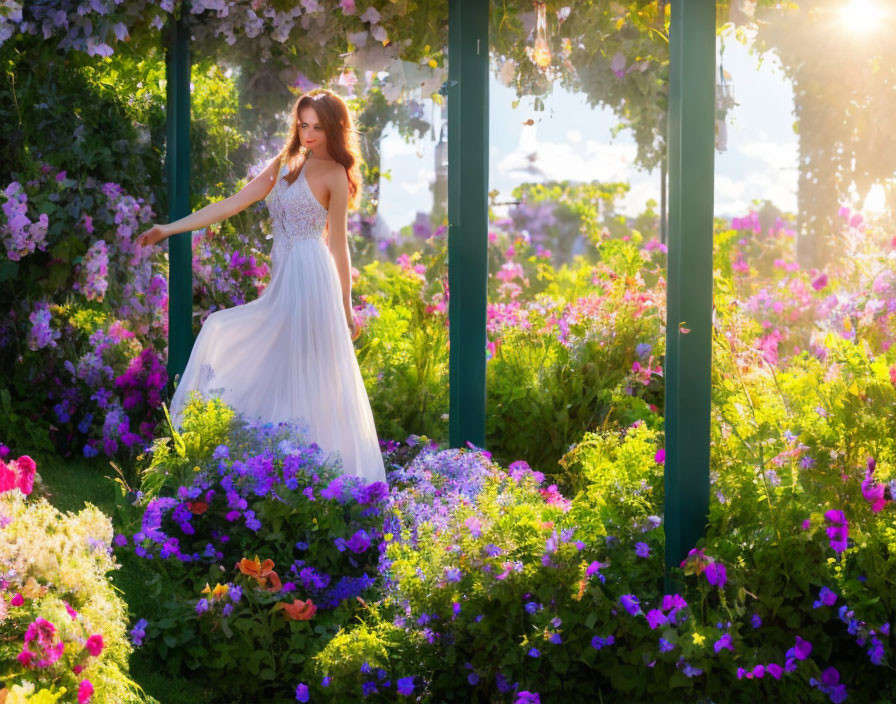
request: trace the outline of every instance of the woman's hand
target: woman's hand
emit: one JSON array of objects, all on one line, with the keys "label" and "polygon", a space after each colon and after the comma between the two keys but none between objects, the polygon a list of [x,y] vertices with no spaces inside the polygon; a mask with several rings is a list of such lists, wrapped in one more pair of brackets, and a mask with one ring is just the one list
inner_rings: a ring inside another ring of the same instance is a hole
[{"label": "woman's hand", "polygon": [[350,331],[351,339],[356,340],[360,333],[360,329],[355,318],[351,309],[347,309],[345,313],[346,313],[346,320],[348,327]]},{"label": "woman's hand", "polygon": [[156,224],[142,233],[136,238],[136,242],[141,246],[155,245],[164,239],[169,236],[164,225]]}]

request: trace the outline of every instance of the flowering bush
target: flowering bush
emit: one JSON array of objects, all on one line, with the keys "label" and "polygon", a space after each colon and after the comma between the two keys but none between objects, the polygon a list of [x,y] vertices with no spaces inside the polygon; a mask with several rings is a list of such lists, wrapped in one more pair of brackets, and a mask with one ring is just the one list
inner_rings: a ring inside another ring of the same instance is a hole
[{"label": "flowering bush", "polygon": [[110,585],[107,574],[118,567],[112,557],[111,543],[113,532],[110,519],[94,507],[88,507],[77,514],[61,514],[44,500],[31,500],[36,468],[34,461],[28,456],[5,462],[7,448],[0,446],[0,561],[0,699],[6,702],[114,703],[145,701],[127,675],[127,659],[131,649],[125,634],[125,604]]},{"label": "flowering bush", "polygon": [[195,397],[185,410],[183,432],[155,442],[137,499],[138,521],[133,530],[116,537],[116,545],[134,551],[149,572],[156,574],[157,613],[143,613],[135,637],[173,667],[203,668],[203,674],[217,690],[232,693],[260,692],[259,685],[272,696],[282,696],[285,673],[300,672],[305,662],[360,610],[359,597],[369,595],[378,579],[376,569],[382,522],[382,504],[389,491],[383,483],[368,484],[340,474],[337,459],[325,457],[318,445],[305,443],[303,426],[246,423],[217,400],[204,402]]}]

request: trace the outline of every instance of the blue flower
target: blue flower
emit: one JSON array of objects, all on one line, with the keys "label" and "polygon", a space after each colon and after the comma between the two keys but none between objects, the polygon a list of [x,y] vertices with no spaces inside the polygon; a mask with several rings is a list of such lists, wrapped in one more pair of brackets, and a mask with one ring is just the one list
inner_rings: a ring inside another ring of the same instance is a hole
[{"label": "blue flower", "polygon": [[528,652],[527,655],[530,657],[537,658],[541,656],[540,651],[536,648],[532,647]]},{"label": "blue flower", "polygon": [[599,650],[605,647],[613,645],[615,642],[615,637],[611,634],[606,637],[602,637],[598,636],[593,637],[591,642],[591,646],[597,650]]},{"label": "blue flower", "polygon": [[148,620],[140,618],[130,632],[132,645],[141,646],[146,635],[145,630],[148,624]]},{"label": "blue flower", "polygon": [[405,677],[397,679],[397,690],[400,695],[405,696],[409,696],[413,693],[414,687],[414,677]]},{"label": "blue flower", "polygon": [[309,689],[307,685],[301,682],[296,688],[295,695],[297,701],[305,703],[309,701]]}]

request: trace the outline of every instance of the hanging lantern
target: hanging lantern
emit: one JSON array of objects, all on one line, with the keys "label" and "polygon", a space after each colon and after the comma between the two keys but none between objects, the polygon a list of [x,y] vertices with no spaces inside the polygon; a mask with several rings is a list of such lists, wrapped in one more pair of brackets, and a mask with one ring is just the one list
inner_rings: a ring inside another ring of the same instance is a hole
[{"label": "hanging lantern", "polygon": [[719,71],[719,81],[716,87],[716,149],[720,152],[726,151],[727,147],[727,125],[726,118],[728,111],[732,109],[736,104],[734,94],[734,83],[731,74],[725,70],[720,62]]},{"label": "hanging lantern", "polygon": [[545,69],[551,64],[551,52],[548,45],[546,26],[546,7],[544,2],[539,1],[534,3],[536,12],[536,33],[534,47],[526,47],[526,52],[532,62],[540,68]]}]

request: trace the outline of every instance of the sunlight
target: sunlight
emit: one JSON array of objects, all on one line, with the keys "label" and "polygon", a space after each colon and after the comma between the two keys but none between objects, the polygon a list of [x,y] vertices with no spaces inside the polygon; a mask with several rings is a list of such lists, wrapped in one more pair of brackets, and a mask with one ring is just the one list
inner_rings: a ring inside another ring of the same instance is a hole
[{"label": "sunlight", "polygon": [[879,3],[874,0],[850,0],[840,11],[841,21],[847,30],[857,33],[867,33],[874,29],[884,18],[885,14]]}]

